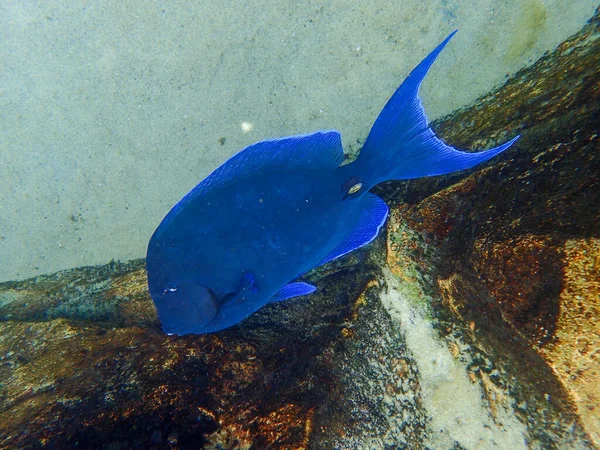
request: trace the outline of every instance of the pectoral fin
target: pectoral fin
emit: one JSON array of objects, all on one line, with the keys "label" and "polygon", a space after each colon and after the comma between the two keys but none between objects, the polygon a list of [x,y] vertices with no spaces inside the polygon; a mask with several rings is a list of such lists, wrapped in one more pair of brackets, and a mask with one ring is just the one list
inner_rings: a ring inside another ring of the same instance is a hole
[{"label": "pectoral fin", "polygon": [[258,288],[256,284],[256,279],[254,275],[250,272],[245,272],[241,281],[239,287],[237,291],[226,294],[221,302],[221,306],[228,306],[245,301],[249,295],[253,294],[258,292]]}]

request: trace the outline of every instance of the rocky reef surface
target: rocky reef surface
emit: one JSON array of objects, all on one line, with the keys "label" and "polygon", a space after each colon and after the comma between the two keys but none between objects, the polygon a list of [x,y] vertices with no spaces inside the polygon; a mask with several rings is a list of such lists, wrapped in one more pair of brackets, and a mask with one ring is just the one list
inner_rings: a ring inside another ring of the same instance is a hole
[{"label": "rocky reef surface", "polygon": [[517,145],[485,168],[453,176],[384,184],[377,191],[393,207],[386,232],[370,246],[306,276],[320,288],[314,295],[268,306],[234,328],[212,335],[175,337],[163,335],[147,290],[143,260],[80,268],[0,286],[0,448],[211,449],[507,449],[600,448],[600,77],[600,20],[598,13],[583,30],[498,89],[433,126],[444,139],[458,147],[484,148],[521,132]]}]

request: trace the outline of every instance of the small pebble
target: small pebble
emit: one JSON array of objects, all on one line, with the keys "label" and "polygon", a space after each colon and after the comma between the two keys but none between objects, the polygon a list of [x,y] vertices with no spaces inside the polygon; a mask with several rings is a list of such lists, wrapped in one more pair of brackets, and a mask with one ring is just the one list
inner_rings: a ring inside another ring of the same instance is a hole
[{"label": "small pebble", "polygon": [[170,432],[167,438],[169,444],[176,444],[178,443],[178,439],[179,437],[177,431]]}]

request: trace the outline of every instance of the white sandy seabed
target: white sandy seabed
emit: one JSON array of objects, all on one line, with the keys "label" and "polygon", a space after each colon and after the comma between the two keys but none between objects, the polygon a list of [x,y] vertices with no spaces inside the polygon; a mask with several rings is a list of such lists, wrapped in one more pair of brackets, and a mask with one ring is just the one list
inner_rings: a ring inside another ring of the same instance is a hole
[{"label": "white sandy seabed", "polygon": [[419,0],[365,2],[341,1],[318,2],[242,1],[64,2],[53,0],[42,2],[1,2],[0,10],[0,282],[71,267],[143,256],[148,238],[171,206],[210,171],[244,146],[265,138],[329,129],[341,130],[346,149],[355,152],[385,101],[413,66],[452,30],[460,30],[431,71],[421,92],[430,117],[438,117],[477,98],[581,28],[597,7],[595,0],[453,1],[445,0],[426,2]]}]

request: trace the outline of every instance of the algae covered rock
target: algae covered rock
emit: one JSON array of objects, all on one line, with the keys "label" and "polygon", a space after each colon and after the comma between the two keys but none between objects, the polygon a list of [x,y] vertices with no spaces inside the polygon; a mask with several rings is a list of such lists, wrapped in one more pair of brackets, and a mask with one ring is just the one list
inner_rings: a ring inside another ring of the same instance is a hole
[{"label": "algae covered rock", "polygon": [[[521,388],[528,388],[543,404],[543,395],[549,404],[564,412],[572,410],[577,422],[596,446],[600,446],[600,360],[598,350],[600,346],[600,274],[598,270],[600,217],[600,146],[598,136],[600,101],[600,51],[598,13],[583,30],[531,67],[520,72],[500,89],[482,98],[472,107],[456,113],[438,125],[437,130],[447,141],[457,144],[472,142],[480,146],[487,143],[481,140],[493,130],[518,130],[523,134],[515,149],[496,163],[465,178],[449,177],[386,187],[382,190],[399,202],[390,222],[390,264],[402,277],[419,282],[431,296],[430,304],[440,321],[461,329],[462,340],[483,349],[497,362],[512,368]],[[478,367],[475,372],[485,389],[500,384]],[[551,430],[558,435],[568,422],[564,418],[539,430],[540,436]],[[546,446],[556,445],[555,437],[546,442]]]},{"label": "algae covered rock", "polygon": [[147,290],[143,260],[80,268],[23,281],[0,284],[0,448],[361,449],[597,448],[600,444],[600,363],[599,246],[600,214],[600,152],[598,134],[600,103],[600,57],[599,22],[597,14],[581,32],[478,102],[434,125],[441,136],[453,145],[482,147],[494,144],[481,136],[503,142],[505,133],[522,133],[516,147],[484,169],[447,177],[384,184],[378,191],[392,206],[387,231],[370,246],[306,276],[319,290],[313,295],[268,306],[235,327],[216,334],[178,337],[163,334]]}]

